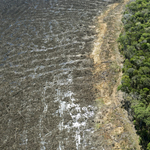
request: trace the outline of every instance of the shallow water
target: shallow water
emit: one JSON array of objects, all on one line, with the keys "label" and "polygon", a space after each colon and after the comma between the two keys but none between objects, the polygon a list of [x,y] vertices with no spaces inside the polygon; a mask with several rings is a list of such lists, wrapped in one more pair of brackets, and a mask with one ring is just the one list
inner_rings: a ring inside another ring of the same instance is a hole
[{"label": "shallow water", "polygon": [[0,119],[1,129],[0,127],[1,137],[0,148],[5,149],[15,149],[66,150],[88,150],[95,149],[91,135],[94,131],[94,126],[92,123],[96,107],[94,105],[93,80],[92,73],[93,61],[89,57],[92,51],[93,43],[96,37],[95,28],[95,18],[98,16],[108,3],[107,1],[97,0],[50,0],[14,1],[7,0],[0,2],[0,86]]}]

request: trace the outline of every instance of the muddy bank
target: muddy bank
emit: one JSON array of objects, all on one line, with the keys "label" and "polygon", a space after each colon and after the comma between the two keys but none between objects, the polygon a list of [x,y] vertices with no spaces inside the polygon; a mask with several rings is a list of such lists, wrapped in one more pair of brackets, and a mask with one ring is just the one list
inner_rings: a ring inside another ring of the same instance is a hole
[{"label": "muddy bank", "polygon": [[106,11],[97,18],[96,32],[98,33],[97,38],[94,43],[93,51],[91,55],[94,61],[94,67],[93,74],[95,81],[97,81],[94,85],[94,90],[97,91],[95,100],[99,108],[97,112],[96,116],[94,120],[95,124],[96,132],[94,132],[93,136],[95,139],[95,145],[97,145],[97,149],[104,149],[109,150],[118,149],[122,150],[127,149],[131,149],[140,150],[139,142],[138,137],[135,130],[133,125],[130,121],[127,112],[121,108],[123,99],[123,93],[117,92],[117,88],[121,81],[121,77],[122,75],[121,70],[122,66],[123,58],[119,52],[118,48],[117,39],[119,35],[122,28],[121,23],[122,14],[126,3],[127,4],[128,0],[124,0],[124,2],[111,4],[107,7]]}]

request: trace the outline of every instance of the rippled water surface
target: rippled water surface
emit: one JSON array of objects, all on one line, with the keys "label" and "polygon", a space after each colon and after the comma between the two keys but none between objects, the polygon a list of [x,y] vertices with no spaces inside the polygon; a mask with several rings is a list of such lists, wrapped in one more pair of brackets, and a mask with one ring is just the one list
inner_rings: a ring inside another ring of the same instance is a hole
[{"label": "rippled water surface", "polygon": [[25,0],[20,1],[14,0],[1,0],[0,3],[0,117],[0,133],[0,149],[17,149],[42,150],[86,150],[97,149],[92,143],[91,135],[94,130],[92,122],[95,110],[94,103],[94,95],[92,91],[93,85],[92,71],[93,62],[89,56],[92,50],[92,45],[96,35],[95,30],[94,18],[99,15],[102,9],[109,2],[100,0],[33,0],[29,1]]}]

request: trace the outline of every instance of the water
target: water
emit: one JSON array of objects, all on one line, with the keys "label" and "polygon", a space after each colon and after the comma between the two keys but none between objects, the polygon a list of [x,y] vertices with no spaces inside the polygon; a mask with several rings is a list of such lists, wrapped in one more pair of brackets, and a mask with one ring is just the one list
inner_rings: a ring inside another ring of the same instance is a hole
[{"label": "water", "polygon": [[16,1],[6,0],[0,2],[0,86],[0,122],[1,126],[0,130],[1,136],[0,149],[10,149],[63,150],[86,150],[97,149],[93,142],[91,136],[94,131],[94,126],[92,122],[96,108],[94,105],[93,79],[92,74],[93,61],[89,57],[92,51],[94,39],[96,38],[95,25],[95,18],[100,14],[102,10],[108,3],[107,1],[97,0],[48,0]]}]

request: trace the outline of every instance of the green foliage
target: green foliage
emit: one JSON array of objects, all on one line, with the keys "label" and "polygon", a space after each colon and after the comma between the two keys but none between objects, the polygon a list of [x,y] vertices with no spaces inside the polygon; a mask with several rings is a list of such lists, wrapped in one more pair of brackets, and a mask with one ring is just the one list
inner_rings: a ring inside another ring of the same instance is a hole
[{"label": "green foliage", "polygon": [[122,85],[121,90],[127,93],[130,93],[131,89],[130,79],[128,75],[124,75],[122,78],[122,82],[121,80]]},{"label": "green foliage", "polygon": [[122,91],[132,95],[131,106],[132,109],[134,113],[134,123],[137,130],[137,132],[140,136],[140,142],[144,149],[150,150],[150,145],[149,140],[150,142],[150,1],[148,0],[137,0],[133,2],[126,6],[126,9],[123,16],[122,21],[124,25],[124,30],[120,35],[118,39],[120,52],[124,55],[125,59],[124,66],[122,70],[123,71],[123,75],[122,79],[121,84],[122,85],[118,86],[118,90],[122,90]]},{"label": "green foliage", "polygon": [[150,150],[150,143],[148,143],[147,148],[147,150]]}]

